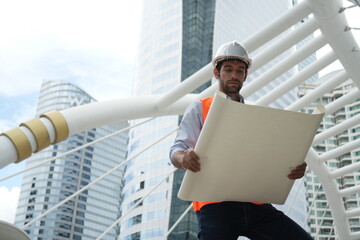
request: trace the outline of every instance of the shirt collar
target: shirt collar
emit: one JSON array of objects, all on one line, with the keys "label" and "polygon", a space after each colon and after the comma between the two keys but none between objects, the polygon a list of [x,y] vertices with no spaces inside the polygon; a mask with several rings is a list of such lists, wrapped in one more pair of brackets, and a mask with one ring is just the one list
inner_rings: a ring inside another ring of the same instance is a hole
[{"label": "shirt collar", "polygon": [[[244,99],[242,95],[240,93],[240,97],[239,101],[240,103],[244,103]],[[225,93],[226,99],[232,100],[231,99],[231,97],[226,94]]]}]

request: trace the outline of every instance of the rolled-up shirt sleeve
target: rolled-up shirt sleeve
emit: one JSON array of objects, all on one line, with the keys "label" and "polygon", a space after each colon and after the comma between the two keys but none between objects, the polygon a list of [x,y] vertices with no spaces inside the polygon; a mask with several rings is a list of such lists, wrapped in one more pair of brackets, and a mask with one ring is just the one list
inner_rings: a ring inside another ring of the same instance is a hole
[{"label": "rolled-up shirt sleeve", "polygon": [[174,154],[174,153],[180,151],[184,151],[190,148],[194,148],[198,139],[203,124],[202,121],[202,106],[201,101],[195,101],[188,106],[183,116],[181,123],[180,123],[178,132],[173,145],[170,149],[169,156],[171,160]]}]

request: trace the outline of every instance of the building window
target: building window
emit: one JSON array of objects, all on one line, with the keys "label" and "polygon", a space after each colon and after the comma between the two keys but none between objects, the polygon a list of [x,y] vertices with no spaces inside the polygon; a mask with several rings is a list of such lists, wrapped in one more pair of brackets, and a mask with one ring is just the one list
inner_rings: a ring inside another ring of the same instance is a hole
[{"label": "building window", "polygon": [[83,232],[83,228],[76,227],[75,226],[74,231],[82,233]]},{"label": "building window", "polygon": [[142,214],[138,214],[140,215],[137,215],[129,219],[128,218],[127,227],[130,227],[134,225],[138,224],[142,222]]},{"label": "building window", "polygon": [[140,240],[141,236],[140,232],[135,232],[137,233],[134,233],[125,237],[124,240]]}]

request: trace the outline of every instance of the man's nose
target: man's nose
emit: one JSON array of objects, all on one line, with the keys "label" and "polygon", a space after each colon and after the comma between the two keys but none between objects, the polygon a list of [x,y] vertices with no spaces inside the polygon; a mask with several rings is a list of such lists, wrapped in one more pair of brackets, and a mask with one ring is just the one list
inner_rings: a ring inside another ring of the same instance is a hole
[{"label": "man's nose", "polygon": [[233,80],[237,80],[239,78],[237,73],[235,72],[234,71],[231,75],[231,79]]}]

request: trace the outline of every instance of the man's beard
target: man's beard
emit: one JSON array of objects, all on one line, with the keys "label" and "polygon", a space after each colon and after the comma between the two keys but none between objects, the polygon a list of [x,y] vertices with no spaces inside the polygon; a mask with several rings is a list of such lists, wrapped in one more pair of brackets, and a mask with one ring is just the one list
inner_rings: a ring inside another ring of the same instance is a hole
[{"label": "man's beard", "polygon": [[229,94],[239,93],[240,89],[241,91],[242,85],[239,81],[239,85],[234,86],[230,86],[227,81],[225,84],[221,79],[220,83],[221,87],[224,91],[224,93]]}]

